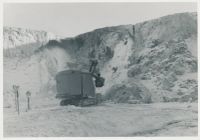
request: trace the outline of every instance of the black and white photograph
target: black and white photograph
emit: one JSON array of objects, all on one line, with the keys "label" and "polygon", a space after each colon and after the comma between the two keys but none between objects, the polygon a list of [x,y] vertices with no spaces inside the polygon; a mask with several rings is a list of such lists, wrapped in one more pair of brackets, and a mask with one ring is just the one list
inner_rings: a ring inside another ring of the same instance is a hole
[{"label": "black and white photograph", "polygon": [[2,54],[3,62],[2,67],[3,73],[2,94],[3,138],[52,137],[168,137],[198,137],[198,22],[198,1],[184,2],[82,2],[48,2],[26,2],[6,2],[2,4],[3,9],[2,36]]}]

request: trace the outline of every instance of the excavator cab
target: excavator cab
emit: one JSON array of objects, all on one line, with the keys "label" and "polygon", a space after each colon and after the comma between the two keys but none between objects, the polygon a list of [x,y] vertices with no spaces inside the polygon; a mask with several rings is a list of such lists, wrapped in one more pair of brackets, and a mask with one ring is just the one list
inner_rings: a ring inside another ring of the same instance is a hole
[{"label": "excavator cab", "polygon": [[96,102],[100,100],[97,98],[95,91],[95,87],[103,87],[105,79],[98,73],[96,71],[96,67],[98,63],[95,59],[95,62],[94,59],[91,63],[90,67],[89,72],[85,72],[74,70],[67,70],[59,72],[56,76],[56,81],[57,93],[56,98],[62,99],[61,100],[60,105],[68,105],[85,106],[94,105],[98,103]]}]

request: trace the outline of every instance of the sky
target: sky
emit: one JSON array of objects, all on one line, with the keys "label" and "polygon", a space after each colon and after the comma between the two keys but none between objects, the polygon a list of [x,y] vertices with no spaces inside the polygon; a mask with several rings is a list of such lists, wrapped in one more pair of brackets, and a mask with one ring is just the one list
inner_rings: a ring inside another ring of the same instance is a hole
[{"label": "sky", "polygon": [[71,37],[99,28],[110,26],[133,24],[152,19],[171,14],[185,12],[197,12],[197,4],[193,2],[194,3],[186,3],[182,2],[176,3],[175,2],[169,3],[162,3],[164,2],[156,3],[150,3],[144,2],[146,3],[4,3],[4,15],[3,19],[4,26],[16,27],[48,31],[60,36],[67,37]]}]

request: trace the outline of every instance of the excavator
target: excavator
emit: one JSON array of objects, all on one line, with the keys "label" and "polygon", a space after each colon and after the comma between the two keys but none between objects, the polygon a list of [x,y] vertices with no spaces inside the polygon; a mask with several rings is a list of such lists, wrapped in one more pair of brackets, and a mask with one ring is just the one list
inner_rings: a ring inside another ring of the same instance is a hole
[{"label": "excavator", "polygon": [[61,99],[60,105],[62,106],[69,105],[82,106],[80,107],[95,105],[99,103],[101,99],[99,98],[101,97],[100,95],[95,93],[95,87],[99,88],[104,86],[105,79],[102,77],[101,77],[100,73],[96,71],[96,67],[98,63],[98,61],[96,60],[90,60],[91,64],[88,72],[84,72],[79,70],[67,70],[59,72],[56,76],[56,83],[57,93],[56,98]]}]

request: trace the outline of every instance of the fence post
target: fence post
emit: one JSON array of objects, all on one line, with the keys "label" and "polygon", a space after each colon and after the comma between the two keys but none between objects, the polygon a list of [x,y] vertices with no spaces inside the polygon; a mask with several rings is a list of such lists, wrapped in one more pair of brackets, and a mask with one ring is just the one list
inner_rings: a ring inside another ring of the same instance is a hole
[{"label": "fence post", "polygon": [[30,110],[30,102],[31,92],[29,91],[26,92],[27,100],[27,111]]},{"label": "fence post", "polygon": [[20,114],[19,103],[19,93],[17,88],[17,104],[18,116]]},{"label": "fence post", "polygon": [[15,95],[15,99],[16,111],[18,112],[18,116],[20,114],[19,103],[19,93],[18,89],[19,91],[19,86],[13,85],[13,87]]}]

